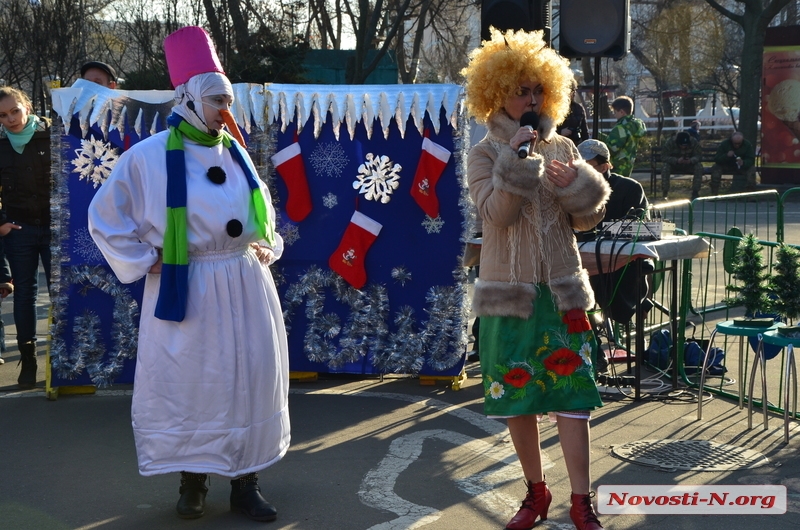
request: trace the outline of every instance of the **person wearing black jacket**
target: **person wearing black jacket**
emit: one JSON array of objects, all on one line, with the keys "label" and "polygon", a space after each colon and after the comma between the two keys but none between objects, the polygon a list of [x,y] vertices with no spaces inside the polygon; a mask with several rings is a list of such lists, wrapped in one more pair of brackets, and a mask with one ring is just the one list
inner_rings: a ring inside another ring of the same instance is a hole
[{"label": "person wearing black jacket", "polygon": [[574,99],[577,92],[577,87],[573,84],[571,95],[570,109],[569,113],[562,123],[557,129],[560,135],[570,138],[576,146],[589,138],[588,129],[586,119],[586,113],[584,107]]},{"label": "person wearing black jacket", "polygon": [[51,173],[50,120],[34,115],[31,100],[22,91],[9,87],[0,87],[0,182],[2,186],[2,211],[0,215],[0,231],[15,287],[14,302],[14,316],[21,362],[21,370],[18,380],[19,387],[24,389],[35,388],[37,378],[36,335],[39,262],[42,263],[49,289],[51,265],[51,221],[50,217]]},{"label": "person wearing black jacket", "polygon": [[[638,181],[611,172],[610,153],[606,145],[602,141],[590,139],[578,146],[578,151],[587,163],[604,175],[611,188],[611,194],[606,204],[606,212],[603,223],[626,219],[643,218],[646,214],[648,207],[648,201],[641,185]],[[629,321],[636,312],[637,302],[636,296],[637,282],[635,271],[632,267],[624,267],[615,271],[590,276],[590,282],[594,291],[596,301],[606,316],[623,323]],[[643,294],[642,310],[645,314],[653,305],[646,300],[649,289],[646,273],[654,271],[654,263],[649,259],[643,261],[639,288]]]}]

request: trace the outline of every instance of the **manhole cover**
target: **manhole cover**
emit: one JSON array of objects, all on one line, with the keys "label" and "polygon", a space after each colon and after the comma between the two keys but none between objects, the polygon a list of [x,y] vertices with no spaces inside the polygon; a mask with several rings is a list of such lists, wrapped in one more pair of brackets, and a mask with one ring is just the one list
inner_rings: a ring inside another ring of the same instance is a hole
[{"label": "manhole cover", "polygon": [[763,454],[736,446],[700,440],[667,440],[641,440],[614,447],[612,453],[619,458],[638,464],[666,469],[704,471],[724,471],[737,469],[756,468],[767,464],[768,460]]}]

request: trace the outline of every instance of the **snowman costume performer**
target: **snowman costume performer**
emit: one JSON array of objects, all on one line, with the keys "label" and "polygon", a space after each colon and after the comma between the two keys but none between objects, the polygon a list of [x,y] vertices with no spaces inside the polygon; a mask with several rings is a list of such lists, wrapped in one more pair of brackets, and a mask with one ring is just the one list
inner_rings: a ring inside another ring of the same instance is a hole
[{"label": "snowman costume performer", "polygon": [[89,209],[89,232],[121,282],[130,283],[145,277],[132,408],[132,421],[140,474],[145,476],[182,472],[178,515],[184,519],[203,516],[207,473],[231,478],[231,509],[261,522],[276,519],[276,510],[261,496],[257,473],[282,459],[290,444],[288,401],[289,372],[287,342],[279,298],[268,264],[281,256],[284,242],[274,230],[275,214],[269,193],[243,147],[222,128],[221,116],[232,133],[239,134],[227,108],[233,100],[233,90],[221,67],[208,34],[199,27],[186,27],[167,37],[164,44],[172,83],[176,88],[176,103],[166,129],[140,142],[124,153],[94,198]]}]

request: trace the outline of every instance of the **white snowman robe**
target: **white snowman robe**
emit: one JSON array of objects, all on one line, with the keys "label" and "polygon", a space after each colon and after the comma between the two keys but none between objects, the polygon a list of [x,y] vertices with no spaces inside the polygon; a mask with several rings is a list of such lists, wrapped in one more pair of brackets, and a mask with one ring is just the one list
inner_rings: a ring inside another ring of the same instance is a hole
[{"label": "white snowman robe", "polygon": [[[288,409],[289,368],[287,342],[278,294],[269,268],[260,262],[249,244],[260,240],[251,203],[251,192],[244,173],[224,146],[205,147],[184,138],[187,186],[188,296],[185,319],[181,322],[161,320],[154,316],[161,275],[148,273],[162,247],[166,224],[166,194],[167,184],[166,143],[169,131],[163,131],[138,143],[122,155],[111,174],[93,198],[87,215],[90,234],[121,282],[130,283],[146,276],[142,305],[132,405],[132,421],[140,475],[148,476],[183,471],[234,477],[264,469],[281,459],[290,445],[290,425]],[[275,215],[267,188],[260,183],[274,227]],[[283,241],[276,233],[275,258],[281,257]]]}]

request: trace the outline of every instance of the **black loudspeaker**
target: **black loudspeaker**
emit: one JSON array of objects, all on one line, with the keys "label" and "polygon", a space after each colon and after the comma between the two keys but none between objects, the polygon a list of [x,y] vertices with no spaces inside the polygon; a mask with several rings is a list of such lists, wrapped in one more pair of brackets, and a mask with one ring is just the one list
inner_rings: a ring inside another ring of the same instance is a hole
[{"label": "black loudspeaker", "polygon": [[563,56],[569,58],[592,57],[603,57],[620,59],[628,53],[630,45],[630,0],[561,0],[560,15],[559,53]]},{"label": "black loudspeaker", "polygon": [[544,30],[544,39],[549,47],[551,36],[551,0],[483,0],[481,7],[481,41],[490,40],[489,28],[494,27],[504,32],[510,29],[527,31]]}]

